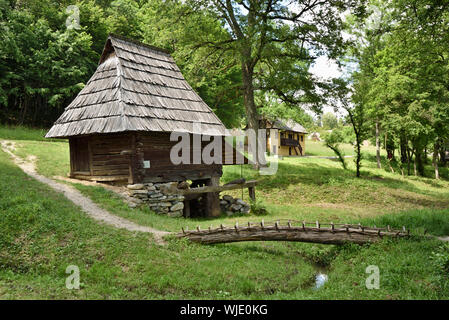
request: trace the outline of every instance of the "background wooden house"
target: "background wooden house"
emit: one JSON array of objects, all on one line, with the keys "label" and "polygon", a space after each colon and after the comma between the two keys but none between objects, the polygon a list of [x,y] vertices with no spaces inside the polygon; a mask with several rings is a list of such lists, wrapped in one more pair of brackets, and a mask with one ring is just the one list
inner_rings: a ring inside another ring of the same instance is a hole
[{"label": "background wooden house", "polygon": [[267,140],[266,149],[270,154],[284,156],[305,156],[305,135],[307,132],[303,126],[290,119],[285,120],[281,119],[269,120],[271,119],[262,119],[260,122],[260,127],[266,129]]},{"label": "background wooden house", "polygon": [[[186,81],[169,53],[161,49],[116,36],[109,36],[100,59],[98,68],[87,84],[63,113],[46,135],[49,138],[68,138],[70,146],[70,175],[75,178],[97,181],[123,181],[130,184],[153,182],[196,180],[205,182],[214,180],[215,185],[222,174],[222,164],[188,164],[174,165],[170,159],[170,149],[177,141],[170,141],[170,132],[188,132],[192,139],[194,132],[194,123],[198,123],[211,135],[224,137],[225,127],[221,121]],[[192,148],[190,158],[192,163],[194,152],[202,152]],[[203,142],[202,148],[209,142]]]}]

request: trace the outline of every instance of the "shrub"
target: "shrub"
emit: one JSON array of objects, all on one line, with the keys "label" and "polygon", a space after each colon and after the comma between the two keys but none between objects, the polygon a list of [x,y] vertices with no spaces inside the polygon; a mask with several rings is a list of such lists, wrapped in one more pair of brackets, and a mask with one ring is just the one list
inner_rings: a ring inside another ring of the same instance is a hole
[{"label": "shrub", "polygon": [[267,215],[268,213],[268,212],[266,208],[261,201],[257,201],[251,201],[250,203],[251,209],[251,213],[258,216]]}]

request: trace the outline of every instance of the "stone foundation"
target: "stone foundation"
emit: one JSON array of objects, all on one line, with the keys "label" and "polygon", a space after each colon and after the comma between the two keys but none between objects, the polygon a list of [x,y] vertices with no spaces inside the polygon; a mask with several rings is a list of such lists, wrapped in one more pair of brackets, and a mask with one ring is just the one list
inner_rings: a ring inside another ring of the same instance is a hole
[{"label": "stone foundation", "polygon": [[[132,207],[145,204],[153,211],[160,214],[165,214],[171,217],[179,217],[183,216],[184,202],[184,195],[168,194],[161,190],[162,186],[170,187],[171,185],[186,188],[177,182],[169,182],[167,183],[155,183],[135,184],[127,186],[129,196],[132,198],[130,205]],[[250,205],[241,199],[233,197],[225,194],[220,200],[220,210],[230,216],[240,214],[250,214]]]},{"label": "stone foundation", "polygon": [[148,204],[149,208],[153,211],[160,214],[165,214],[171,217],[179,217],[183,216],[184,202],[184,196],[180,195],[166,194],[161,190],[161,186],[169,186],[173,184],[177,185],[177,182],[170,182],[168,183],[151,183],[127,185],[129,196],[134,198],[135,200],[131,206],[136,206],[140,204]]},{"label": "stone foundation", "polygon": [[224,212],[229,216],[231,216],[237,214],[249,214],[250,212],[250,205],[241,199],[237,198],[233,198],[233,197],[228,195],[224,195],[220,200],[220,207],[223,212]]}]

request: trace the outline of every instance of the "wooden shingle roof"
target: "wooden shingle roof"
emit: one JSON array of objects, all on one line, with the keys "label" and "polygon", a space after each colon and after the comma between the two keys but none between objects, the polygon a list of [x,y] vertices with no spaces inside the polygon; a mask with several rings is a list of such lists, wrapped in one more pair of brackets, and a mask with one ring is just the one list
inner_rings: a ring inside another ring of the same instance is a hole
[{"label": "wooden shingle roof", "polygon": [[306,129],[301,125],[291,119],[276,119],[273,123],[273,128],[276,128],[282,130],[295,132],[300,133],[307,133]]},{"label": "wooden shingle roof", "polygon": [[186,81],[170,54],[163,50],[115,36],[109,36],[102,54],[98,68],[86,85],[63,113],[46,135],[49,138],[64,138],[81,135],[132,131],[185,132],[194,133],[194,123],[201,123],[201,129],[212,135],[225,135],[225,127],[221,121]]}]

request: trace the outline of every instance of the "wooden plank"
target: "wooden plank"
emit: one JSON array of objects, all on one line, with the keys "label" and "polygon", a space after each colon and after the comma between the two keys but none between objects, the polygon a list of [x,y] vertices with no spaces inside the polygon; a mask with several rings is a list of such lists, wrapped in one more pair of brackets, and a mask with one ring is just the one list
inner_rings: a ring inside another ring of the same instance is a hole
[{"label": "wooden plank", "polygon": [[99,155],[93,154],[93,161],[107,161],[114,160],[125,159],[125,156],[124,156],[120,154],[109,154]]},{"label": "wooden plank", "polygon": [[93,156],[92,152],[91,139],[89,139],[87,140],[88,148],[88,156],[89,162],[90,174],[93,175]]},{"label": "wooden plank", "polygon": [[245,188],[254,187],[257,185],[258,181],[256,180],[252,180],[248,181],[243,184],[234,184],[218,186],[219,185],[214,185],[202,187],[187,189],[181,189],[173,188],[166,190],[169,192],[175,193],[180,195],[184,195],[204,193],[208,193],[219,192],[223,191],[230,190]]},{"label": "wooden plank", "polygon": [[114,170],[94,170],[93,173],[94,176],[102,176],[119,175],[128,175],[129,171],[128,172],[128,168],[124,168],[126,169]]},{"label": "wooden plank", "polygon": [[92,181],[106,182],[119,181],[127,181],[128,177],[128,175],[116,176],[94,176],[74,175],[75,180],[76,179]]},{"label": "wooden plank", "polygon": [[94,165],[93,168],[95,170],[115,170],[119,169],[128,170],[129,168],[129,166],[126,162],[125,164],[113,165]]},{"label": "wooden plank", "polygon": [[74,171],[73,174],[76,175],[91,175],[90,171]]},{"label": "wooden plank", "polygon": [[136,137],[135,133],[132,133],[130,137],[131,154],[128,157],[127,155],[128,164],[128,168],[129,174],[128,183],[130,184],[134,184],[135,182],[135,176],[133,166],[133,160],[135,156],[136,148]]},{"label": "wooden plank", "polygon": [[135,155],[133,158],[132,167],[133,165],[133,170],[135,171],[134,176],[134,183],[141,183],[143,180],[145,176],[145,169],[143,168],[144,154],[144,144],[142,141],[142,135],[136,132],[135,137]]},{"label": "wooden plank", "polygon": [[93,165],[98,167],[99,166],[119,165],[129,166],[129,159],[126,158],[128,157],[120,157],[120,158],[109,160],[101,160],[103,161],[97,160],[93,160]]}]

